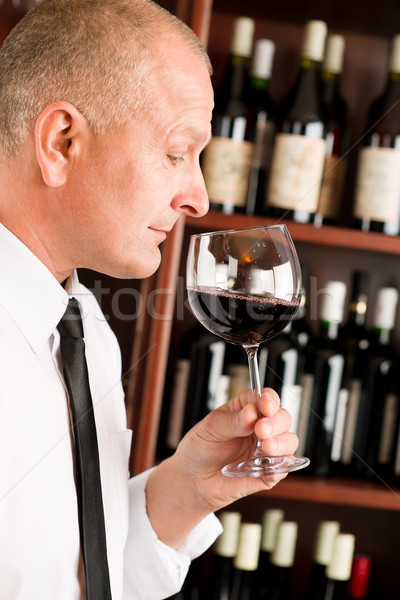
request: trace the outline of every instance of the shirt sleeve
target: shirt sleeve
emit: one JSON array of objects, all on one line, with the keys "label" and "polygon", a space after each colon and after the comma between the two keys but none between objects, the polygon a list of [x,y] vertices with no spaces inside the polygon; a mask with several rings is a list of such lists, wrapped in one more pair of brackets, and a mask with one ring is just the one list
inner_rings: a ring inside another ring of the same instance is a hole
[{"label": "shirt sleeve", "polygon": [[209,515],[196,526],[183,543],[176,551],[159,540],[151,524],[146,511],[145,488],[151,469],[129,480],[129,526],[124,558],[124,600],[132,600],[138,598],[142,600],[161,600],[175,594],[181,588],[191,562],[195,558],[199,556],[212,544],[222,531],[221,523],[213,514]]}]

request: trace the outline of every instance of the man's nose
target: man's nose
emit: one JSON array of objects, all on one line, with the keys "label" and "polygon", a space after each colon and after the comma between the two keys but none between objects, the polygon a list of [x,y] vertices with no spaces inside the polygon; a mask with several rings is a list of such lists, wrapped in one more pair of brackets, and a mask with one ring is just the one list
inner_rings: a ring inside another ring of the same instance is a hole
[{"label": "man's nose", "polygon": [[187,192],[182,193],[176,196],[172,202],[172,206],[176,211],[189,216],[198,217],[204,216],[209,211],[209,200],[203,177],[200,170],[200,174],[196,178],[196,180],[192,179],[189,183]]}]

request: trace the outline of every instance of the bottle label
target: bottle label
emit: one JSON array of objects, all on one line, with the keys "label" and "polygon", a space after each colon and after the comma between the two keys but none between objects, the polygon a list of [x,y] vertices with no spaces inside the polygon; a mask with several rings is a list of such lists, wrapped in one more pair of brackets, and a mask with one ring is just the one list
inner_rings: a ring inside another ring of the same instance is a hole
[{"label": "bottle label", "polygon": [[246,203],[247,194],[250,170],[253,152],[253,143],[244,141],[238,142],[227,138],[213,137],[205,149],[202,158],[202,169],[205,182],[210,201],[220,204],[227,204],[239,207],[244,207]]},{"label": "bottle label", "polygon": [[229,388],[228,393],[230,399],[238,395],[245,390],[250,389],[249,370],[247,365],[235,364],[229,364],[226,369],[229,377]]},{"label": "bottle label", "polygon": [[341,458],[344,432],[349,394],[348,389],[342,388],[339,393],[333,435],[331,451],[331,460],[334,462],[338,462]]},{"label": "bottle label", "polygon": [[332,155],[326,157],[318,207],[318,212],[327,218],[336,220],[339,216],[346,168],[346,160],[338,156]]},{"label": "bottle label", "polygon": [[360,152],[355,197],[355,205],[354,216],[359,219],[366,218],[374,221],[385,222],[397,221],[399,208],[400,186],[400,150],[391,148],[363,148]]},{"label": "bottle label", "polygon": [[297,425],[297,434],[299,441],[297,451],[299,455],[304,455],[309,425],[311,404],[314,387],[314,377],[312,374],[304,373],[301,378],[302,402]]},{"label": "bottle label", "polygon": [[277,134],[272,161],[268,193],[267,205],[292,210],[301,210],[312,213],[317,211],[320,187],[325,157],[325,139],[316,139],[301,135],[285,134]]},{"label": "bottle label", "polygon": [[353,379],[350,384],[349,389],[349,394],[346,419],[343,436],[342,456],[341,457],[343,464],[348,465],[351,463],[356,432],[362,388],[360,379]]},{"label": "bottle label", "polygon": [[395,441],[398,409],[398,404],[399,400],[397,394],[388,394],[385,399],[385,402],[383,418],[378,455],[378,462],[381,464],[387,464],[390,462]]},{"label": "bottle label", "polygon": [[332,356],[328,359],[329,371],[329,379],[326,390],[325,413],[323,419],[323,424],[326,431],[330,432],[334,431],[335,420],[338,402],[339,400],[339,394],[344,365],[344,359],[343,355],[338,354]]},{"label": "bottle label", "polygon": [[208,380],[207,401],[207,408],[210,412],[216,407],[218,399],[217,397],[219,381],[222,373],[224,361],[226,346],[225,342],[221,341],[212,342],[209,347],[211,355],[211,362]]},{"label": "bottle label", "polygon": [[300,385],[288,385],[284,384],[282,387],[281,396],[281,407],[286,409],[291,415],[292,419],[292,423],[290,431],[297,434],[298,428],[299,419],[302,397],[302,389]]}]

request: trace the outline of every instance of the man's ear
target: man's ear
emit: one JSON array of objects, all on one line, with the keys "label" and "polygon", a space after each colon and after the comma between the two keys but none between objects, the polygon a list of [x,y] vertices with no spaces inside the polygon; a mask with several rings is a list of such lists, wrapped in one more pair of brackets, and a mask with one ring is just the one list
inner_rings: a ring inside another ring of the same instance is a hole
[{"label": "man's ear", "polygon": [[51,187],[58,187],[64,184],[71,173],[78,154],[82,151],[84,145],[88,138],[89,126],[84,116],[71,103],[64,101],[58,101],[49,105],[41,112],[36,121],[35,128],[35,141],[37,158],[44,182]]}]

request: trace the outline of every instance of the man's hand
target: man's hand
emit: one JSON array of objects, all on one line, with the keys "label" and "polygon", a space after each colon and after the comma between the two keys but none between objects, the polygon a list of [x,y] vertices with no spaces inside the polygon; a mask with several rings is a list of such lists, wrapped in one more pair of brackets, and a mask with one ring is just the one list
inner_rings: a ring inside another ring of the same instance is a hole
[{"label": "man's hand", "polygon": [[249,457],[254,450],[256,442],[255,435],[261,439],[264,452],[272,456],[290,455],[295,452],[298,442],[297,436],[289,431],[292,416],[284,409],[280,408],[279,397],[272,389],[263,389],[259,405],[261,416],[259,420],[253,392],[245,391],[208,415],[188,432],[179,445],[174,455],[162,463],[150,476],[146,489],[148,514],[154,528],[161,540],[175,548],[179,546],[198,522],[208,514],[224,507],[238,499],[262,490],[269,489],[287,475],[256,478],[233,478],[224,476],[221,472],[221,468],[228,463],[237,462]]}]

